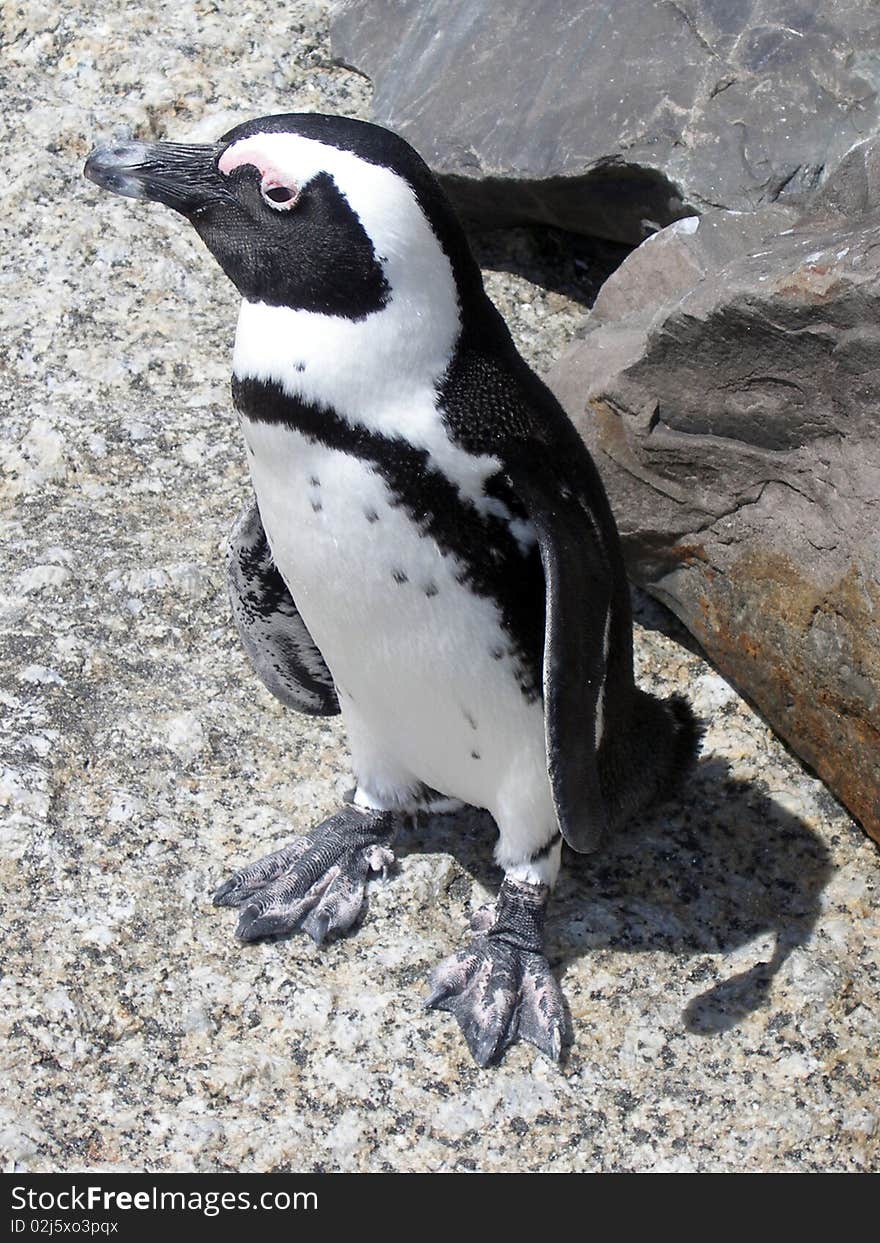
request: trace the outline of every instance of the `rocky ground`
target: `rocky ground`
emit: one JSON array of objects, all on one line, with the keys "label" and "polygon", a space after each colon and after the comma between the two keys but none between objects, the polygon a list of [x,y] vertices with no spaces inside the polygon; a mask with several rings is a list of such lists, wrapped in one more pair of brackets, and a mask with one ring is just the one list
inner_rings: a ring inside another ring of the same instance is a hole
[{"label": "rocky ground", "polygon": [[[2,973],[0,1148],[7,1169],[294,1170],[867,1170],[879,1164],[877,1019],[880,973],[877,849],[653,603],[638,601],[637,657],[644,685],[686,693],[708,725],[701,763],[681,802],[659,811],[593,861],[568,858],[550,926],[550,954],[570,1002],[576,1039],[561,1071],[520,1045],[493,1071],[475,1069],[451,1017],[421,1010],[426,972],[464,938],[468,914],[496,887],[491,826],[481,814],[415,825],[392,880],[372,890],[368,918],[354,937],[319,951],[301,938],[242,948],[233,941],[231,914],[211,908],[209,892],[237,863],[270,849],[332,808],[350,783],[339,724],[293,716],[273,700],[246,666],[225,604],[221,542],[249,487],[226,386],[236,297],[182,222],[160,208],[111,199],[80,178],[80,164],[93,142],[127,135],[209,139],[246,116],[298,109],[368,114],[368,84],[330,61],[324,4],[145,3],[133,8],[16,6],[7,16],[1,299],[5,360],[2,455],[3,544]],[[573,336],[608,252],[568,255],[555,240],[522,233],[477,239],[489,284],[527,357],[543,369]]]}]

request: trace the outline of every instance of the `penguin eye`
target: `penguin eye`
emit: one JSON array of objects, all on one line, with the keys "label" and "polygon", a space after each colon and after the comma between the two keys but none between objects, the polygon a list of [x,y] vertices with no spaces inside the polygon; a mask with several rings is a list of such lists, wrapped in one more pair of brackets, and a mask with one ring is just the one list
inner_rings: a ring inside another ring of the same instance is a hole
[{"label": "penguin eye", "polygon": [[261,186],[261,194],[264,201],[267,205],[275,210],[282,211],[287,210],[294,206],[299,196],[298,188],[282,184],[263,182]]}]

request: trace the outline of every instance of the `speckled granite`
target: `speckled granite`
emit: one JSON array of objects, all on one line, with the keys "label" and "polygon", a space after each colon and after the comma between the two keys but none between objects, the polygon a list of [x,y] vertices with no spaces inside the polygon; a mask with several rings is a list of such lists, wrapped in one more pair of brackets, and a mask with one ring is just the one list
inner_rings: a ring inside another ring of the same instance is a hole
[{"label": "speckled granite", "polygon": [[[550,952],[573,1010],[576,1042],[561,1072],[519,1045],[497,1070],[477,1071],[450,1016],[422,1011],[423,980],[433,963],[461,943],[468,914],[496,884],[490,824],[479,814],[418,825],[404,845],[398,876],[372,891],[368,920],[354,937],[320,951],[301,938],[241,949],[232,938],[233,915],[210,907],[209,890],[233,867],[330,810],[350,783],[339,725],[286,714],[248,671],[225,605],[220,544],[248,486],[226,388],[235,296],[183,223],[161,209],[108,198],[78,177],[91,142],[123,134],[209,137],[248,115],[298,108],[367,112],[364,80],[329,63],[324,5],[144,4],[135,6],[18,7],[7,14],[1,317],[5,351],[2,434],[2,980],[0,984],[0,1149],[7,1169],[650,1170],[862,1170],[878,1166],[878,851],[652,604],[641,602],[637,660],[646,684],[685,691],[709,724],[701,767],[682,804],[660,811],[594,861],[568,858],[550,926]],[[590,275],[561,262],[554,294],[516,274],[545,261],[523,235],[480,240],[491,286],[527,355],[545,366],[575,332],[581,312],[566,281]]]}]

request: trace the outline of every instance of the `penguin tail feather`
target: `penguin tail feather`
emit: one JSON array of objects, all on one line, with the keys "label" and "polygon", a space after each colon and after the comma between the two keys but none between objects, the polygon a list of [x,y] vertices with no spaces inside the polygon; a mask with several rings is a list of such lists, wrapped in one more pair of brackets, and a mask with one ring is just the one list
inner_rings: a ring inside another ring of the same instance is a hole
[{"label": "penguin tail feather", "polygon": [[604,741],[599,754],[600,780],[612,832],[635,814],[676,794],[695,763],[704,730],[684,696],[675,694],[664,700],[636,688],[628,722]]},{"label": "penguin tail feather", "polygon": [[686,698],[679,694],[673,694],[665,702],[666,711],[673,717],[675,732],[672,753],[670,759],[668,774],[669,785],[665,793],[674,794],[678,792],[684,779],[695,765],[705,731],[704,725],[698,720]]}]

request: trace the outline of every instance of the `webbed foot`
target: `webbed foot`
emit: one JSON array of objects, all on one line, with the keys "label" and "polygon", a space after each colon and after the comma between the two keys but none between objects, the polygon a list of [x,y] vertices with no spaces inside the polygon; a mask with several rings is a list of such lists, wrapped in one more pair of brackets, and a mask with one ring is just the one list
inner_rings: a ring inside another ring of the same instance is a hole
[{"label": "webbed foot", "polygon": [[549,887],[505,879],[499,892],[494,922],[480,921],[484,930],[468,947],[441,963],[432,973],[426,1007],[450,1011],[458,1021],[475,1061],[482,1067],[495,1063],[518,1037],[531,1043],[553,1061],[559,1062],[568,1028],[566,1007],[559,984],[552,975],[543,950],[543,927]]},{"label": "webbed foot", "polygon": [[245,942],[302,929],[319,945],[331,934],[342,935],[352,927],[362,909],[367,881],[373,873],[386,873],[395,859],[391,847],[397,820],[396,813],[346,807],[289,845],[240,870],[214,893],[214,905],[242,907],[235,935]]}]

